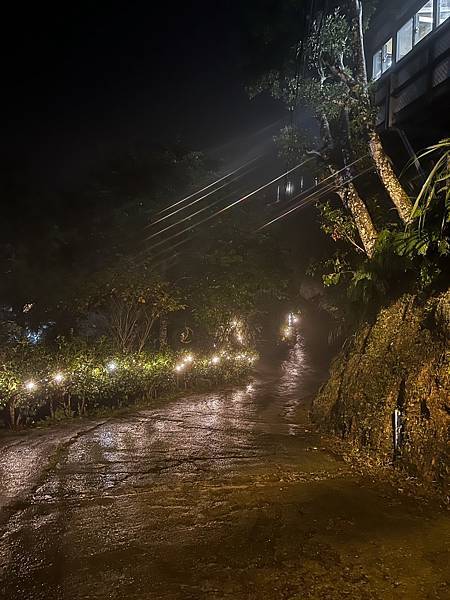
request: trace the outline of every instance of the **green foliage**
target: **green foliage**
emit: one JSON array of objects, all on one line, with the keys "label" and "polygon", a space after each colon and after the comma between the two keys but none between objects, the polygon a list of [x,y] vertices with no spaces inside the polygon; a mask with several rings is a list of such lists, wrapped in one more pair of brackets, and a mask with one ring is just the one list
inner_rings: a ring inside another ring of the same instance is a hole
[{"label": "green foliage", "polygon": [[[315,68],[320,69],[323,61],[328,65],[339,62],[341,65],[346,60],[351,60],[352,56],[351,43],[351,33],[348,20],[342,10],[338,8],[332,12],[316,19],[313,24],[311,32],[307,41],[308,55],[309,61]],[[349,76],[351,70],[347,70]]]},{"label": "green foliage", "polygon": [[363,259],[359,255],[339,252],[333,257],[325,261],[316,268],[316,272],[321,272],[323,282],[326,287],[338,287],[337,293],[332,295],[334,301],[340,304],[348,302],[362,306],[377,306],[384,303],[390,296],[400,289],[413,289],[417,292],[427,292],[435,286],[445,277],[445,261],[448,250],[442,255],[442,245],[437,232],[401,231],[392,231],[385,229],[380,232],[372,260]]},{"label": "green foliage", "polygon": [[195,321],[214,339],[226,330],[233,319],[238,318],[243,321],[248,329],[248,335],[253,338],[261,329],[263,319],[276,303],[286,299],[288,292],[288,270],[283,260],[282,252],[272,239],[260,235],[257,239],[242,235],[239,229],[227,230],[225,226],[220,233],[222,239],[217,240],[204,257],[201,265],[202,275],[200,279],[194,282],[189,292]]},{"label": "green foliage", "polygon": [[309,275],[314,276],[320,273],[322,280],[324,286],[329,288],[334,286],[338,286],[347,274],[351,273],[350,266],[346,253],[338,252],[323,261],[310,266],[308,273]]},{"label": "green foliage", "polygon": [[274,138],[278,148],[279,154],[284,160],[295,162],[300,162],[308,150],[312,147],[320,147],[320,140],[311,130],[305,128],[301,129],[297,127],[288,125],[281,129],[279,134]]},{"label": "green foliage", "polygon": [[[317,267],[315,271],[321,273],[323,283],[328,288],[337,288],[329,297],[345,310],[344,305],[378,306],[400,291],[413,291],[417,293],[425,293],[448,286],[449,282],[448,258],[450,254],[450,185],[450,141],[446,139],[420,154],[435,160],[414,205],[414,218],[406,230],[400,230],[395,227],[386,227],[379,232],[372,260],[365,259],[359,252],[340,251]],[[355,250],[354,230],[341,211],[326,204],[319,207],[323,231],[332,237],[334,241],[345,245],[351,250]]]},{"label": "green foliage", "polygon": [[[104,158],[98,159],[91,172],[69,190],[58,192],[39,192],[24,185],[26,174],[20,173],[2,193],[9,198],[8,211],[2,216],[0,244],[1,303],[13,307],[18,319],[24,303],[34,302],[33,310],[20,322],[60,320],[60,307],[68,304],[99,271],[111,269],[125,257],[136,256],[142,249],[142,242],[147,233],[145,228],[153,211],[175,198],[199,188],[212,176],[212,166],[202,154],[177,147],[150,147],[134,143],[127,148],[113,149]],[[75,323],[69,322],[68,329]]]},{"label": "green foliage", "polygon": [[[292,110],[297,109],[299,105],[307,109],[317,120],[322,120],[324,114],[338,137],[350,134],[355,145],[359,145],[361,132],[365,137],[373,125],[376,110],[368,103],[368,85],[366,80],[361,80],[358,70],[359,66],[354,52],[352,30],[355,25],[347,8],[343,6],[324,13],[320,12],[316,14],[309,30],[303,33],[300,54],[298,43],[291,46],[290,51],[285,55],[283,64],[278,70],[273,68],[262,73],[257,83],[251,87],[251,96],[268,89],[274,97],[281,100]],[[344,112],[349,114],[350,130],[344,133],[341,119]]]},{"label": "green foliage", "polygon": [[40,419],[80,416],[100,409],[116,408],[139,400],[174,391],[182,384],[191,387],[208,384],[219,384],[236,380],[248,374],[255,359],[253,352],[241,350],[239,354],[223,351],[216,365],[209,356],[193,357],[192,362],[185,363],[181,373],[177,374],[174,367],[183,358],[172,353],[117,355],[108,340],[101,340],[96,344],[87,344],[84,340],[73,338],[69,340],[59,338],[57,351],[49,352],[44,347],[20,344],[2,351],[0,370],[0,414],[7,425],[14,427],[23,424],[31,424]]},{"label": "green foliage", "polygon": [[[430,171],[414,204],[412,213],[413,219],[417,220],[419,229],[423,229],[427,218],[432,217],[439,219],[442,233],[447,229],[450,221],[450,138],[447,138],[430,147],[420,154],[419,158],[422,159],[429,157],[435,159],[435,163]],[[448,240],[446,244],[441,244],[444,251],[448,244]]]},{"label": "green foliage", "polygon": [[109,269],[100,272],[96,280],[93,280],[85,291],[85,298],[79,302],[82,311],[87,312],[94,310],[100,313],[105,319],[117,349],[124,353],[143,351],[149,341],[155,322],[161,317],[181,310],[185,308],[180,290],[174,285],[162,279],[160,275],[153,269],[150,263],[123,260]]},{"label": "green foliage", "polygon": [[322,231],[333,239],[334,242],[343,241],[350,243],[358,252],[364,253],[363,249],[360,245],[358,232],[354,220],[340,208],[333,208],[329,202],[317,205],[320,214]]}]

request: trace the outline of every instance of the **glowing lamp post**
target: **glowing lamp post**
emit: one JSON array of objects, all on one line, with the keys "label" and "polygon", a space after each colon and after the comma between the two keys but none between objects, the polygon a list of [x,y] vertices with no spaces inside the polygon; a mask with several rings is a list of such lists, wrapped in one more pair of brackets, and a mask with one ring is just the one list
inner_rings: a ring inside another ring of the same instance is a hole
[{"label": "glowing lamp post", "polygon": [[283,333],[283,339],[286,340],[290,339],[292,336],[292,328],[289,324],[288,326],[284,328]]},{"label": "glowing lamp post", "polygon": [[117,370],[117,364],[115,361],[111,361],[106,365],[106,369],[111,373]]},{"label": "glowing lamp post", "polygon": [[180,363],[182,364],[177,364],[174,369],[176,374],[176,382],[178,388],[179,386],[179,379],[180,375],[184,372],[185,367],[185,363]]},{"label": "glowing lamp post", "polygon": [[53,376],[53,381],[58,384],[60,384],[64,381],[65,377],[64,377],[63,373],[59,372]]},{"label": "glowing lamp post", "polygon": [[297,323],[298,325],[299,320],[298,316],[293,313],[289,313],[286,320],[287,324],[282,330],[282,336],[284,340],[287,340],[291,338],[294,334],[296,327]]}]

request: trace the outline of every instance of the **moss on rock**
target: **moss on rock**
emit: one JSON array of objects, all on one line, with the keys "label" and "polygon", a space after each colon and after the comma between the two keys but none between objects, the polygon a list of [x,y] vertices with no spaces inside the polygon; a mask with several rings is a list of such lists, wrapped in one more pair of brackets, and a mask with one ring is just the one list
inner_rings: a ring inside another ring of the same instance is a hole
[{"label": "moss on rock", "polygon": [[445,487],[449,485],[450,373],[450,291],[422,302],[412,295],[406,295],[380,311],[374,323],[361,325],[331,365],[330,377],[313,402],[312,415],[321,428],[339,435],[360,450],[366,450],[384,462],[392,461],[394,455],[393,432],[393,413],[398,409],[402,420],[401,442],[397,459],[409,472],[424,479],[437,482]]}]

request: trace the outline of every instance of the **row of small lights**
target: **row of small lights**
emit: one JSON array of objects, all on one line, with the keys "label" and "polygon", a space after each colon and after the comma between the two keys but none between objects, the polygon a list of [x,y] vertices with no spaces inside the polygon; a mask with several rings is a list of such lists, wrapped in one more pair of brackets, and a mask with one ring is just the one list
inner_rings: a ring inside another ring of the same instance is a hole
[{"label": "row of small lights", "polygon": [[[61,384],[65,381],[66,377],[62,372],[58,371],[58,372],[54,374],[51,380],[57,384]],[[40,382],[37,382],[33,380],[29,380],[29,381],[25,383],[25,389],[30,392],[34,391],[37,389]],[[117,369],[117,363],[114,361],[110,361],[106,366],[106,370],[111,373]],[[41,380],[42,382],[47,380]]]},{"label": "row of small lights", "polygon": [[[187,369],[194,361],[194,356],[191,354],[187,354],[181,362],[176,365],[174,370],[178,373],[181,373]],[[231,359],[234,357],[225,351],[221,351],[220,355],[215,355],[209,360],[209,364],[216,366],[220,364],[223,359]],[[252,364],[256,359],[254,356],[251,356],[244,354],[237,354],[234,358],[241,361],[245,360]]]},{"label": "row of small lights", "polygon": [[194,360],[194,356],[191,354],[189,354],[184,357],[184,360],[180,363],[176,365],[174,370],[178,373],[182,372],[188,365],[192,364]]},{"label": "row of small lights", "polygon": [[[187,354],[174,368],[175,372],[180,373],[184,371],[194,362],[195,358],[193,354]],[[233,357],[224,350],[220,355],[215,355],[209,360],[209,364],[217,366],[223,358],[229,359]],[[59,371],[51,378],[51,382],[60,385],[67,379],[63,372]],[[33,380],[28,380],[24,386],[27,392],[34,392],[38,387],[40,382],[37,382]],[[116,362],[112,360],[106,364],[106,369],[110,374],[117,370],[118,366]],[[248,362],[254,362],[255,358],[244,354],[238,354],[235,358],[239,360],[248,360]]]}]

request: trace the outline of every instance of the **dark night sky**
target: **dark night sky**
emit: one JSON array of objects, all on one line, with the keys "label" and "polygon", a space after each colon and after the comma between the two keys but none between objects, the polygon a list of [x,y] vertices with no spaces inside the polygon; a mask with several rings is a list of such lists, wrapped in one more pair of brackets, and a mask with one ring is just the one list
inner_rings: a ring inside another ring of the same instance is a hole
[{"label": "dark night sky", "polygon": [[[284,108],[266,94],[250,101],[245,90],[246,26],[249,8],[256,8],[255,21],[264,26],[279,14],[278,0],[198,0],[192,3],[152,3],[147,0],[96,2],[82,0],[75,3],[37,3],[27,6],[17,3],[4,12],[0,43],[0,59],[3,107],[0,113],[0,194],[3,205],[2,234],[6,255],[17,245],[26,265],[36,263],[52,272],[53,261],[62,268],[73,268],[81,252],[90,269],[94,263],[89,253],[99,235],[107,236],[114,211],[104,215],[100,206],[90,207],[89,184],[96,169],[108,164],[108,158],[125,155],[136,143],[140,150],[160,144],[170,146],[178,143],[188,149],[202,150],[215,159],[224,159],[223,172],[230,171],[263,152],[265,157],[243,183],[246,192],[258,187],[286,167],[286,162],[274,160],[275,151],[273,137],[288,120]],[[307,258],[317,232],[315,211],[309,210],[290,218],[291,234],[284,227],[282,236],[296,241],[291,246]],[[277,194],[274,187],[252,201],[266,203]],[[140,228],[133,236],[132,248],[142,243],[143,233]],[[300,25],[304,5],[298,7]]]},{"label": "dark night sky", "polygon": [[241,68],[240,33],[242,22],[240,3],[222,0],[211,2],[201,0],[193,3],[153,3],[141,1],[60,3],[56,8],[44,3],[35,3],[32,8],[19,5],[3,20],[2,43],[2,81],[4,108],[2,112],[2,154],[11,160],[30,165],[34,177],[45,183],[71,180],[91,164],[100,153],[130,140],[137,139],[144,143],[180,141],[190,147],[201,149],[220,146],[272,123],[284,115],[281,107],[266,96],[250,101],[246,96]]}]

